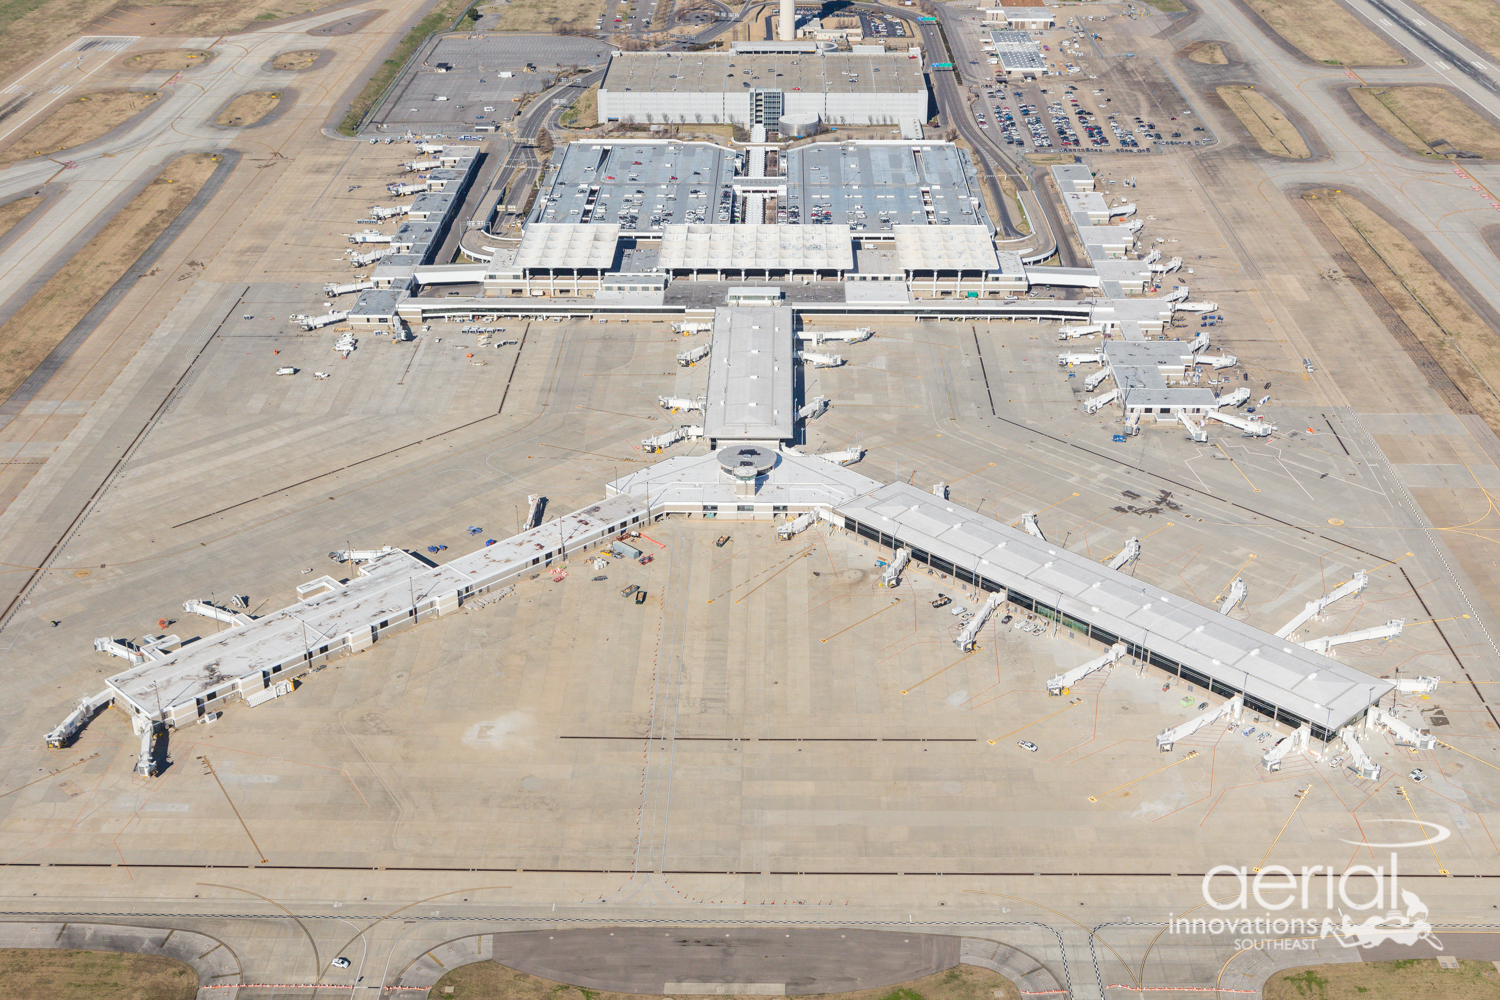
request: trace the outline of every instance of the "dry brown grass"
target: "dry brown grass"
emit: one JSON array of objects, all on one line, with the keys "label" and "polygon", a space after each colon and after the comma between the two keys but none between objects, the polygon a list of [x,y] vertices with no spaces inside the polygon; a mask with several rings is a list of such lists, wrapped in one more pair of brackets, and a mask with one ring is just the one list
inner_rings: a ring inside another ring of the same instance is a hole
[{"label": "dry brown grass", "polygon": [[1312,59],[1331,65],[1371,66],[1404,65],[1406,60],[1334,0],[1247,0],[1248,4],[1281,36]]},{"label": "dry brown grass", "polygon": [[1221,45],[1211,42],[1204,42],[1193,45],[1186,55],[1191,60],[1202,64],[1215,65],[1227,65],[1229,61]]},{"label": "dry brown grass", "polygon": [[1268,98],[1250,86],[1218,86],[1217,93],[1231,111],[1247,129],[1260,147],[1272,155],[1290,158],[1306,158],[1310,156],[1310,150],[1294,126]]},{"label": "dry brown grass", "polygon": [[230,103],[216,118],[215,123],[222,127],[248,127],[261,121],[277,107],[281,99],[280,93],[273,91],[255,91],[238,95]]},{"label": "dry brown grass", "polygon": [[110,91],[82,95],[58,106],[13,139],[0,153],[0,168],[38,156],[51,155],[73,148],[104,135],[159,99],[160,93],[145,91]]},{"label": "dry brown grass", "polygon": [[512,32],[548,33],[566,27],[592,31],[596,20],[605,10],[606,0],[512,0],[506,5],[487,8],[487,13],[498,16],[497,30]]},{"label": "dry brown grass", "polygon": [[2,238],[29,213],[43,201],[41,195],[13,200],[0,206],[0,238]]},{"label": "dry brown grass", "polygon": [[1351,94],[1360,108],[1381,128],[1412,151],[1425,155],[1438,156],[1448,152],[1467,151],[1488,158],[1500,158],[1500,129],[1456,95],[1441,87],[1405,86],[1385,88],[1352,88]]},{"label": "dry brown grass", "polygon": [[[220,159],[214,154],[189,154],[173,160],[17,312],[0,329],[0,400],[8,398],[64,337],[182,211],[217,167]],[[42,993],[16,995],[50,996]]]},{"label": "dry brown grass", "polygon": [[275,70],[289,71],[304,70],[314,64],[321,54],[322,50],[315,49],[297,50],[280,54],[273,59],[271,67]]},{"label": "dry brown grass", "polygon": [[1443,19],[1456,32],[1461,32],[1463,37],[1476,43],[1494,58],[1500,59],[1500,9],[1490,0],[1422,0],[1421,6],[1429,11],[1433,16]]},{"label": "dry brown grass", "polygon": [[[1403,234],[1354,197],[1327,188],[1305,194],[1306,201],[1383,298],[1436,361],[1473,408],[1499,434],[1500,425],[1500,342],[1484,321]],[[1397,992],[1389,996],[1440,995]]]},{"label": "dry brown grass", "polygon": [[598,125],[598,110],[597,103],[599,86],[595,84],[588,88],[560,117],[559,121],[566,126],[576,128],[590,128]]},{"label": "dry brown grass", "polygon": [[[427,993],[436,1000],[598,1000],[638,1000],[638,995],[579,989],[516,971],[491,961],[484,961],[456,968],[442,977]],[[993,971],[964,965],[895,987],[821,995],[818,1000],[1020,1000],[1020,993],[1011,981]],[[750,997],[737,998],[727,994],[724,1000],[758,1000]]]},{"label": "dry brown grass", "polygon": [[197,995],[198,981],[196,973],[184,963],[160,956],[58,949],[2,949],[0,953],[0,980],[6,983],[6,995],[19,998],[45,998],[49,1000],[190,1000]]},{"label": "dry brown grass", "polygon": [[197,0],[183,7],[183,16],[172,19],[170,26],[152,27],[132,24],[139,16],[157,19],[154,8],[139,10],[119,6],[118,0],[0,0],[0,78],[0,85],[14,75],[57,52],[68,40],[97,26],[97,34],[151,34],[167,28],[174,35],[186,37],[217,37],[224,33],[238,31],[255,22],[308,12],[328,5],[328,0]]},{"label": "dry brown grass", "polygon": [[1340,963],[1279,972],[1268,980],[1263,990],[1264,1000],[1386,1000],[1390,998],[1432,998],[1436,1000],[1495,1000],[1500,997],[1500,976],[1491,962],[1461,960],[1459,970],[1440,970],[1435,959],[1410,959],[1397,961]]},{"label": "dry brown grass", "polygon": [[206,65],[211,54],[202,50],[178,49],[168,49],[127,55],[121,61],[121,65],[142,72],[165,71],[181,71]]}]

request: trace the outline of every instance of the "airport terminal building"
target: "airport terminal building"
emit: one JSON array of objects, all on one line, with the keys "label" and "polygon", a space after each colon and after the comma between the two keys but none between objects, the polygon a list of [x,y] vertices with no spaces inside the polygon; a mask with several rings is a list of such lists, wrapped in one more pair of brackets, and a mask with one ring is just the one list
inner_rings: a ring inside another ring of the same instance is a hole
[{"label": "airport terminal building", "polygon": [[921,62],[904,54],[864,54],[796,52],[754,54],[742,52],[650,52],[614,54],[598,91],[598,113],[601,121],[645,124],[730,123],[744,126],[763,125],[770,131],[779,131],[782,115],[796,119],[814,114],[823,123],[838,125],[875,125],[928,120],[928,92]]}]

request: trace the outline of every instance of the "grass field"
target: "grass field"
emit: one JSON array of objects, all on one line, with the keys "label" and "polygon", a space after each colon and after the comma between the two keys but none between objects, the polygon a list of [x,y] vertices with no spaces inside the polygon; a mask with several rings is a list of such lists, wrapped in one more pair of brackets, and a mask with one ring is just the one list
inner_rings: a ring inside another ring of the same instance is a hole
[{"label": "grass field", "polygon": [[242,29],[256,22],[308,12],[328,5],[328,0],[198,0],[168,8],[175,16],[165,15],[161,7],[122,6],[118,0],[0,0],[0,79],[1,84],[42,59],[52,56],[71,38],[82,33],[152,35],[164,32],[179,36],[217,36]]},{"label": "grass field", "polygon": [[598,124],[597,100],[599,87],[595,84],[588,88],[582,96],[563,112],[559,119],[563,125],[576,128],[590,128]]},{"label": "grass field", "polygon": [[1490,0],[1422,0],[1421,6],[1429,11],[1433,16],[1443,19],[1449,26],[1469,40],[1477,44],[1494,58],[1500,59],[1500,9]]},{"label": "grass field", "polygon": [[435,7],[402,38],[392,53],[371,76],[352,103],[338,130],[343,135],[353,135],[364,118],[376,104],[411,55],[433,34],[448,29],[463,11],[470,7],[469,0],[444,0]]},{"label": "grass field", "polygon": [[8,232],[38,205],[44,200],[41,196],[30,197],[17,199],[0,206],[0,237],[4,237]]},{"label": "grass field", "polygon": [[[562,27],[593,31],[596,19],[605,11],[606,0],[511,0],[508,4],[487,7],[485,12],[498,17],[497,30],[504,31],[547,33]],[[616,13],[624,10],[626,5],[622,2]],[[667,0],[659,0],[658,7],[663,7]]]},{"label": "grass field", "polygon": [[1261,148],[1272,155],[1290,158],[1308,158],[1311,152],[1294,126],[1271,101],[1258,91],[1247,86],[1222,86],[1217,88],[1218,95],[1246,128]]},{"label": "grass field", "polygon": [[[638,1000],[635,995],[580,989],[529,975],[489,961],[461,966],[444,975],[429,991],[428,996],[436,1000],[591,1000]],[[970,966],[960,966],[898,987],[821,995],[818,1000],[1020,1000],[1019,991],[1008,979],[988,970]],[[760,1000],[756,998],[736,998],[727,994],[723,1000]]]},{"label": "grass field", "polygon": [[[172,161],[51,279],[0,328],[0,400],[7,399],[76,324],[181,212],[219,165],[219,156],[204,153],[184,155]],[[46,993],[12,993],[16,996],[53,997]]]},{"label": "grass field", "polygon": [[132,954],[55,949],[2,949],[0,953],[0,980],[6,983],[5,993],[11,997],[41,1000],[190,1000],[197,995],[198,981],[196,973],[185,964],[165,957]]},{"label": "grass field", "polygon": [[1248,4],[1284,39],[1314,60],[1332,65],[1369,66],[1404,65],[1406,60],[1334,0],[1247,0]]},{"label": "grass field", "polygon": [[211,53],[201,50],[175,49],[151,51],[127,56],[121,64],[144,72],[161,71],[181,71],[206,65]]},{"label": "grass field", "polygon": [[1440,156],[1446,152],[1461,151],[1476,153],[1487,158],[1500,158],[1500,129],[1454,94],[1441,87],[1408,86],[1384,88],[1355,88],[1350,91],[1357,104],[1377,125],[1412,151],[1429,156]]},{"label": "grass field", "polygon": [[1229,61],[1221,45],[1211,42],[1202,42],[1191,46],[1186,56],[1191,60],[1202,64],[1213,65],[1227,65]]},{"label": "grass field", "polygon": [[314,49],[298,50],[282,53],[272,60],[272,69],[282,71],[292,71],[303,70],[311,66],[321,54],[322,50]]},{"label": "grass field", "polygon": [[278,106],[281,99],[280,93],[272,91],[256,91],[238,95],[230,103],[216,118],[216,124],[222,127],[245,127],[253,125],[262,120]]},{"label": "grass field", "polygon": [[1493,963],[1463,960],[1457,970],[1441,970],[1434,959],[1411,959],[1397,961],[1344,963],[1278,972],[1268,980],[1262,992],[1264,1000],[1394,1000],[1408,998],[1424,998],[1428,1000],[1497,1000],[1500,996],[1500,976]]},{"label": "grass field", "polygon": [[[1403,234],[1354,197],[1325,189],[1305,194],[1306,202],[1348,253],[1382,297],[1427,350],[1478,414],[1500,434],[1500,342],[1482,319]],[[1453,996],[1447,993],[1385,993],[1389,996]]]},{"label": "grass field", "polygon": [[86,94],[59,105],[32,124],[0,151],[0,168],[41,155],[53,155],[95,139],[121,124],[160,98],[160,93],[148,91],[109,91]]}]

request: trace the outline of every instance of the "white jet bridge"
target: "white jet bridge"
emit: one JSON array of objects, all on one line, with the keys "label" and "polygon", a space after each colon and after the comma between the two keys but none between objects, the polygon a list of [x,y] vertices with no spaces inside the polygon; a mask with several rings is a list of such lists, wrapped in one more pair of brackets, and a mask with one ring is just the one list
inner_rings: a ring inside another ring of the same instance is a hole
[{"label": "white jet bridge", "polygon": [[1338,737],[1345,745],[1351,758],[1347,769],[1360,777],[1372,780],[1378,780],[1382,768],[1372,760],[1359,742],[1356,732],[1356,726],[1350,725],[1339,730]]},{"label": "white jet bridge", "polygon": [[856,447],[854,448],[822,453],[812,456],[843,466],[851,465],[860,461],[865,453],[864,449]]},{"label": "white jet bridge", "polygon": [[1311,723],[1305,723],[1289,735],[1276,742],[1261,758],[1261,763],[1271,772],[1280,771],[1282,759],[1293,753],[1308,751],[1311,745]]},{"label": "white jet bridge", "polygon": [[818,396],[796,411],[796,418],[803,421],[817,418],[828,410],[831,401],[826,397]]},{"label": "white jet bridge", "polygon": [[1247,594],[1247,587],[1241,577],[1237,577],[1232,583],[1218,610],[1221,615],[1228,615],[1243,601]]},{"label": "white jet bridge", "polygon": [[1367,733],[1371,727],[1384,728],[1390,732],[1400,741],[1421,750],[1431,750],[1436,748],[1436,737],[1429,733],[1420,731],[1396,717],[1378,705],[1371,705],[1367,712],[1365,723]]},{"label": "white jet bridge", "polygon": [[857,343],[868,339],[873,335],[873,331],[870,327],[840,330],[826,331],[816,329],[799,331],[796,335],[797,339],[810,341],[815,347],[827,342]]},{"label": "white jet bridge", "polygon": [[798,360],[814,368],[833,368],[842,366],[845,362],[842,356],[825,354],[799,350],[795,353]]},{"label": "white jet bridge", "polygon": [[349,283],[325,283],[324,288],[325,297],[333,298],[347,294],[359,292],[376,287],[374,281],[369,279],[362,279]]},{"label": "white jet bridge", "polygon": [[911,554],[908,548],[903,547],[898,549],[890,562],[885,568],[882,574],[881,583],[883,587],[891,588],[899,586],[901,573],[904,568],[910,560]]},{"label": "white jet bridge", "polygon": [[955,639],[955,644],[961,651],[968,652],[974,650],[978,633],[990,616],[1004,604],[1007,599],[1007,592],[1000,591],[992,594],[986,602],[963,628]]},{"label": "white jet bridge", "polygon": [[1259,438],[1270,437],[1277,429],[1277,425],[1261,419],[1248,417],[1230,413],[1225,413],[1218,410],[1211,410],[1205,414],[1206,419],[1214,420],[1239,429],[1243,432],[1243,436]]},{"label": "white jet bridge", "polygon": [[1022,518],[1022,526],[1026,533],[1044,542],[1046,541],[1035,512],[1025,512]]},{"label": "white jet bridge", "polygon": [[662,452],[672,445],[682,440],[690,438],[702,438],[704,428],[700,425],[680,425],[661,434],[642,440],[641,444],[644,450],[653,454]]},{"label": "white jet bridge", "polygon": [[1380,625],[1358,631],[1328,636],[1300,643],[1305,648],[1324,655],[1332,655],[1330,651],[1337,646],[1365,640],[1392,638],[1400,635],[1404,626],[1404,619],[1394,619]]},{"label": "white jet bridge", "polygon": [[1369,580],[1366,572],[1361,570],[1356,572],[1352,578],[1342,583],[1326,594],[1306,604],[1302,611],[1274,633],[1277,638],[1289,638],[1308,621],[1321,615],[1329,606],[1346,597],[1359,595],[1367,588]]},{"label": "white jet bridge", "polygon": [[690,367],[708,356],[712,348],[711,342],[698,345],[677,355],[677,360],[680,367]]},{"label": "white jet bridge", "polygon": [[1118,661],[1126,652],[1125,643],[1116,643],[1102,655],[1068,671],[1051,677],[1047,682],[1048,695],[1059,696],[1067,693],[1072,686],[1085,677]]},{"label": "white jet bridge", "polygon": [[704,406],[704,398],[700,396],[695,399],[683,397],[661,396],[658,400],[659,406],[673,412],[686,411],[701,411]]},{"label": "white jet bridge", "polygon": [[1108,569],[1119,571],[1129,563],[1139,558],[1141,551],[1141,544],[1137,538],[1131,538],[1126,541],[1124,547],[1108,562]]},{"label": "white jet bridge", "polygon": [[1201,729],[1223,718],[1228,718],[1230,730],[1234,729],[1241,720],[1243,711],[1243,694],[1238,694],[1218,706],[1210,708],[1194,718],[1177,726],[1165,730],[1157,736],[1158,749],[1163,752],[1171,751],[1175,743],[1192,735]]}]

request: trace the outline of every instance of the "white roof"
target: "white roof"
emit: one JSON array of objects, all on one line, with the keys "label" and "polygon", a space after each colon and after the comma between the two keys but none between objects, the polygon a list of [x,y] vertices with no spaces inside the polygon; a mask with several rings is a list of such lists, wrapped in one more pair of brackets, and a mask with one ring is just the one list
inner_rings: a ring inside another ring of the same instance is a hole
[{"label": "white roof", "polygon": [[848,225],[787,225],[675,224],[664,226],[659,258],[660,268],[723,269],[749,269],[846,270],[853,268],[853,248]]},{"label": "white roof", "polygon": [[526,227],[514,262],[515,266],[526,268],[585,268],[607,270],[613,266],[620,229],[618,224],[596,223],[533,223]]},{"label": "white roof", "polygon": [[758,485],[753,497],[739,496],[736,485],[721,470],[719,454],[671,458],[610,483],[608,487],[611,493],[627,493],[639,497],[649,496],[653,510],[669,507],[709,504],[725,507],[746,503],[785,505],[794,510],[803,510],[820,505],[832,507],[879,487],[878,482],[837,464],[813,455],[793,454],[783,451],[777,454],[776,464]]},{"label": "white roof", "polygon": [[279,663],[304,662],[304,653],[339,643],[346,635],[368,635],[371,627],[409,614],[415,604],[426,614],[435,599],[513,577],[539,559],[542,563],[585,536],[599,537],[601,530],[619,524],[644,511],[646,506],[629,496],[617,496],[563,516],[541,526],[458,557],[435,568],[400,550],[385,553],[361,566],[361,576],[247,624],[226,629],[189,644],[159,660],[153,660],[107,679],[111,687],[151,715],[174,704],[192,704],[198,696],[222,686],[228,680],[257,674]]},{"label": "white roof", "polygon": [[1064,614],[1172,660],[1253,700],[1287,711],[1320,727],[1339,728],[1393,688],[1392,682],[1365,673],[1197,603],[1145,583],[1063,548],[904,483],[893,483],[840,505],[836,512],[896,538],[898,542],[975,572],[996,584],[1058,608]]},{"label": "white roof", "polygon": [[987,227],[980,225],[955,225],[939,226],[898,224],[893,227],[898,263],[903,270],[956,270],[989,272],[1000,268],[999,259]]},{"label": "white roof", "polygon": [[793,402],[793,347],[794,317],[790,307],[719,307],[715,312],[703,432],[711,439],[732,440],[779,441],[792,438],[795,413]]}]

